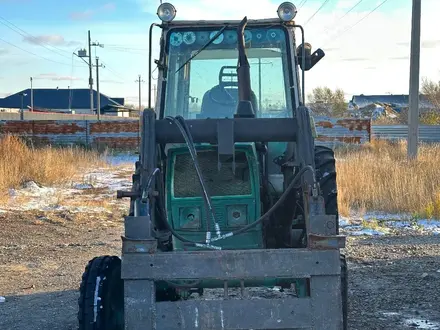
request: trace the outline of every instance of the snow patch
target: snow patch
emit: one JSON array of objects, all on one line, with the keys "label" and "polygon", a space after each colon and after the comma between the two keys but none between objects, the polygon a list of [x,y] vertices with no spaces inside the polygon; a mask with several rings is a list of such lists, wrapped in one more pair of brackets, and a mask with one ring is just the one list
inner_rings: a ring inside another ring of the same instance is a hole
[{"label": "snow patch", "polygon": [[110,165],[112,166],[131,165],[134,169],[135,163],[135,162],[139,160],[139,155],[127,154],[119,154],[117,155],[111,155],[104,157],[105,161]]},{"label": "snow patch", "polygon": [[392,233],[392,231],[396,229],[428,233],[434,235],[440,235],[440,220],[432,219],[416,219],[409,214],[392,214],[377,212],[372,212],[363,215],[353,214],[349,217],[340,217],[340,228],[344,230],[348,235],[359,236],[380,236]]},{"label": "snow patch", "polygon": [[92,189],[93,187],[93,185],[85,183],[80,183],[78,184],[74,184],[73,187],[75,189],[81,190]]},{"label": "snow patch", "polygon": [[387,230],[381,231],[367,228],[363,228],[363,229],[351,232],[350,235],[355,236],[381,236],[385,235],[388,231]]},{"label": "snow patch", "polygon": [[416,327],[419,329],[440,329],[440,324],[438,323],[432,322],[428,320],[419,319],[413,318],[409,318],[411,319],[407,319],[403,322],[408,326]]},{"label": "snow patch", "polygon": [[[78,202],[78,195],[85,200],[92,198],[94,201],[99,200],[100,197],[107,198],[109,202],[116,200],[116,191],[130,189],[132,185],[131,179],[127,172],[134,172],[126,167],[113,167],[109,168],[100,168],[87,172],[77,179],[77,182],[73,182],[67,186],[44,187],[35,182],[31,181],[24,183],[20,189],[9,189],[9,201],[6,205],[2,205],[1,213],[12,211],[27,211],[31,210],[48,211],[63,211],[67,210],[73,212],[107,213],[110,211],[105,208],[99,206],[87,206],[81,207],[70,205],[68,201],[74,199]],[[101,192],[99,196],[82,196],[83,191],[88,189],[101,188],[105,191]],[[66,205],[62,205],[65,200]],[[104,192],[108,189],[108,193]]]}]

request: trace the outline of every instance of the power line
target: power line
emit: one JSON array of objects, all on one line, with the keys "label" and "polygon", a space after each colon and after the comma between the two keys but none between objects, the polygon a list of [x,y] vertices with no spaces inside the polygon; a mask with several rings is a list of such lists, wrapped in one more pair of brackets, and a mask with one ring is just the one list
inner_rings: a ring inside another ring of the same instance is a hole
[{"label": "power line", "polygon": [[360,23],[367,18],[378,9],[388,1],[389,0],[383,0],[382,2],[369,12],[356,22],[341,32],[336,34],[334,38],[331,38],[332,41],[336,40],[336,39],[347,32],[352,29]]},{"label": "power line", "polygon": [[111,48],[107,48],[107,50],[115,52],[119,52],[129,54],[131,54],[145,56],[145,53],[138,52],[136,51],[132,51],[123,49]]},{"label": "power line", "polygon": [[[359,0],[357,3],[350,8],[339,18],[335,21],[339,22],[344,18],[357,7],[365,0]],[[326,31],[328,32],[330,26],[326,26],[322,31],[322,32]],[[327,32],[326,34],[328,34]]]},{"label": "power line", "polygon": [[127,45],[114,45],[116,44],[110,45],[106,44],[106,48],[119,49],[136,50],[143,51],[147,51],[150,49],[145,48],[131,47]]},{"label": "power line", "polygon": [[314,14],[302,25],[304,26],[310,21],[311,21],[318,12],[330,1],[328,0],[324,0],[324,2],[322,4]]},{"label": "power line", "polygon": [[299,5],[298,9],[301,9],[305,4],[308,0],[303,0]]},{"label": "power line", "polygon": [[[28,37],[32,38],[37,45],[41,46],[46,49],[57,54],[66,58],[70,59],[70,57],[61,53],[60,52],[65,52],[71,54],[69,52],[56,47],[47,43],[43,42],[39,40],[34,36],[25,31],[6,19],[1,16],[0,15],[0,19],[4,21],[4,22],[0,21],[0,23],[8,28],[26,38]],[[56,49],[60,51],[58,52],[53,49],[46,47],[45,44]],[[14,27],[12,27],[8,25],[12,25]],[[8,24],[4,23],[7,22]]]},{"label": "power line", "polygon": [[105,64],[103,63],[104,64],[106,69],[113,73],[113,74],[119,78],[124,82],[125,82],[125,79],[121,74],[111,68],[111,66],[110,68],[106,62]]},{"label": "power line", "polygon": [[365,0],[359,0],[356,4],[349,9],[343,16],[338,19],[339,20],[341,20],[345,17],[352,11]]},{"label": "power line", "polygon": [[43,56],[38,55],[32,52],[20,47],[1,38],[0,37],[0,41],[1,41],[5,43],[22,51],[27,53],[45,60],[48,61],[59,64],[69,66],[71,66],[71,64],[69,64],[50,59]]}]

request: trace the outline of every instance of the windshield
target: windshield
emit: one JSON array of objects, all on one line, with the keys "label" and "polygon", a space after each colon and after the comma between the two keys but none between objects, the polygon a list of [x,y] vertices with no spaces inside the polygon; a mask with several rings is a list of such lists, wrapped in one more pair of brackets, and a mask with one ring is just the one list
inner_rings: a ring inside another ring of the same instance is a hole
[{"label": "windshield", "polygon": [[[168,59],[166,76],[167,82],[164,109],[164,116],[173,116],[180,115],[187,119],[210,118],[232,118],[236,110],[238,99],[237,75],[236,70],[238,58],[237,41],[237,33],[235,28],[225,29],[219,37],[181,68],[181,66],[193,56],[212,38],[216,35],[220,28],[200,30],[175,29],[168,33],[167,52]],[[245,37],[251,76],[252,102],[255,114],[260,118],[283,117],[292,117],[292,103],[290,91],[289,67],[287,49],[287,36],[285,31],[282,27],[273,28],[246,28]]]}]

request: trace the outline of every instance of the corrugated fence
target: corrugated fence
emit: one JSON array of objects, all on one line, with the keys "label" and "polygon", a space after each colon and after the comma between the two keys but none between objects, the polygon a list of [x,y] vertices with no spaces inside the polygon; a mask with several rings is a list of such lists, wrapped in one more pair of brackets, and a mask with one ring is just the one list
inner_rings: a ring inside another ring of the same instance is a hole
[{"label": "corrugated fence", "polygon": [[[372,138],[375,139],[399,140],[403,139],[406,140],[408,135],[408,125],[372,125]],[[440,143],[440,125],[419,125],[419,141],[426,143]]]},{"label": "corrugated fence", "polygon": [[371,121],[368,119],[342,118],[314,117],[317,136],[316,140],[316,144],[320,145],[324,145],[332,147],[343,144],[363,144],[369,142],[371,137]]},{"label": "corrugated fence", "polygon": [[0,121],[0,135],[9,134],[22,137],[35,145],[80,145],[90,147],[98,150],[107,148],[115,150],[137,150],[139,143],[139,120],[108,121],[64,120],[57,120],[43,121],[40,120],[36,121]]}]

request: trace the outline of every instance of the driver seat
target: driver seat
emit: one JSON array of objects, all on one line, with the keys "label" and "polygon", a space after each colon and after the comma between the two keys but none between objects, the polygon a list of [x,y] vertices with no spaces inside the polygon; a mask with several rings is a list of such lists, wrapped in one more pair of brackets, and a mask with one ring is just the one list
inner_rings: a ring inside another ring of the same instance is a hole
[{"label": "driver seat", "polygon": [[[239,99],[238,94],[238,81],[224,81],[223,77],[237,77],[237,73],[223,73],[227,69],[232,69],[236,70],[236,67],[232,66],[225,66],[221,68],[219,76],[219,84],[215,86],[206,92],[203,97],[201,107],[201,113],[197,117],[202,119],[209,118],[232,118],[236,112]],[[251,101],[253,108],[255,114],[258,110],[258,102],[255,93],[251,90]]]}]

